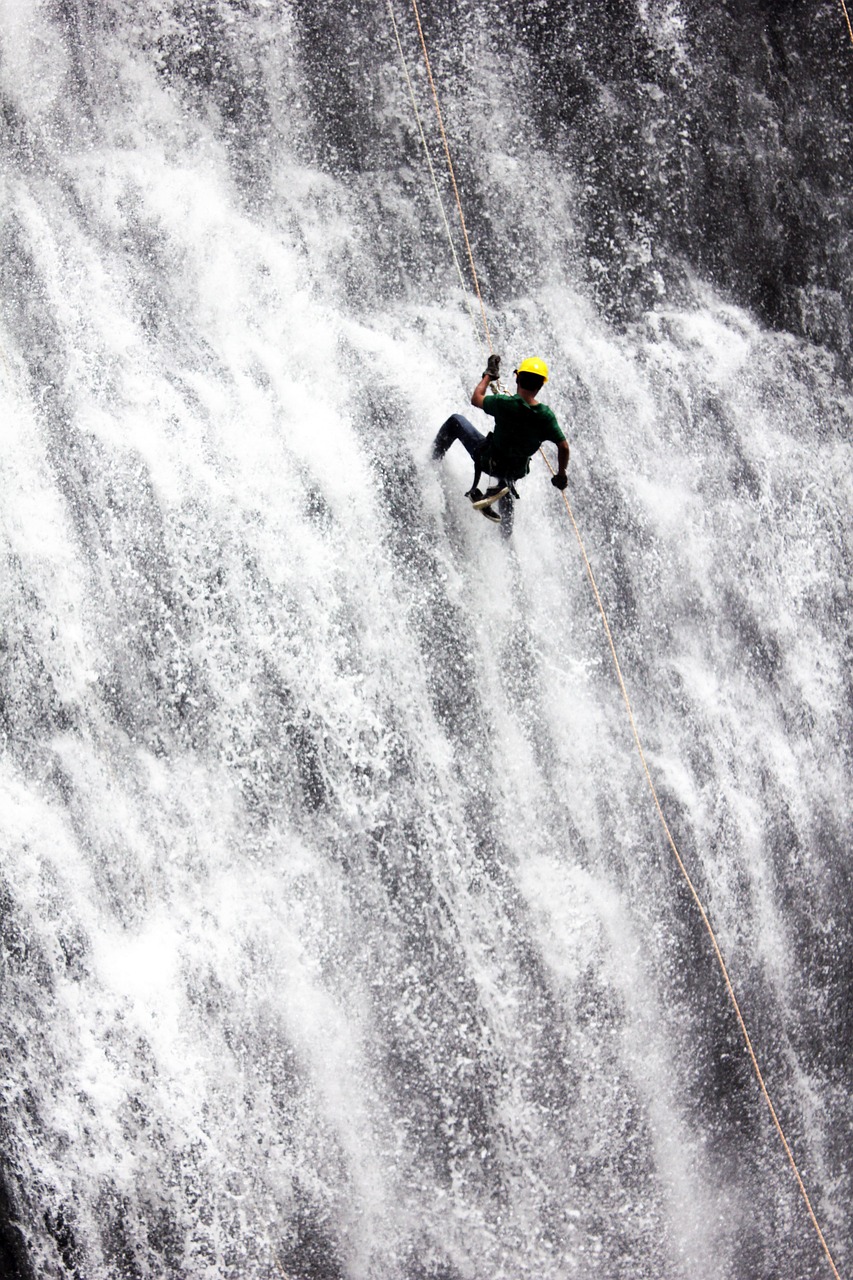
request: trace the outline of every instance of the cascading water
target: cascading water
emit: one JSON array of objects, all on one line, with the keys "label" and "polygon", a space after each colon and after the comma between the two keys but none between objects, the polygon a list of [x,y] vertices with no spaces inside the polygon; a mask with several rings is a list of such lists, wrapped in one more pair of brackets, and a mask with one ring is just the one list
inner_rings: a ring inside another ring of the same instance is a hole
[{"label": "cascading water", "polygon": [[[754,1078],[707,939],[655,819],[571,525],[536,458],[508,540],[468,508],[469,462],[457,445],[438,469],[428,447],[446,414],[464,408],[483,365],[430,192],[387,10],[258,0],[0,1],[3,141],[0,285],[2,475],[0,886],[2,979],[1,1270],[9,1278],[381,1280],[754,1280],[831,1274]],[[697,6],[690,0],[542,0],[515,11],[437,1],[423,11],[498,351],[549,359],[548,397],[573,444],[569,491],[597,574],[665,812],[716,927],[775,1102],[841,1273],[852,1266],[850,783],[849,110],[853,55],[834,4]],[[430,111],[411,18],[397,13],[424,115]]]}]

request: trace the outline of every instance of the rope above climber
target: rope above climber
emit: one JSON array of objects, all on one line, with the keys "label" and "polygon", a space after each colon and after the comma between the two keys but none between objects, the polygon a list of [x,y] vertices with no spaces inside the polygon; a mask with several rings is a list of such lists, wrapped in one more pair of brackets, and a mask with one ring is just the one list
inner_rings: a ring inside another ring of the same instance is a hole
[{"label": "rope above climber", "polygon": [[[474,461],[475,471],[473,484],[467,494],[474,508],[494,523],[502,523],[504,533],[510,533],[513,520],[513,503],[519,496],[514,483],[528,474],[530,458],[546,440],[555,443],[558,453],[558,468],[551,481],[560,491],[566,488],[570,450],[566,437],[552,410],[535,398],[548,378],[548,366],[538,356],[524,359],[515,371],[516,394],[510,395],[500,389],[500,356],[490,355],[486,369],[471,396],[471,403],[494,419],[494,430],[485,437],[463,414],[453,414],[442,424],[433,446],[433,458],[441,459],[452,443],[458,439]],[[484,493],[478,488],[483,472],[495,480]],[[497,393],[491,389],[497,383]]]}]

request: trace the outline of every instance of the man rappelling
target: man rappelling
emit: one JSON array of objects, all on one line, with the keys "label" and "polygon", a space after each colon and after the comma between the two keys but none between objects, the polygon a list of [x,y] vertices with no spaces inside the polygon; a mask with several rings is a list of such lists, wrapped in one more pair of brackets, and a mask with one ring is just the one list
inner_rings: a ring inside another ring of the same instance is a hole
[{"label": "man rappelling", "polygon": [[[490,393],[492,383],[500,383],[500,356],[491,355],[481,379],[471,395],[471,403],[494,419],[494,430],[486,437],[462,414],[452,414],[442,426],[434,442],[433,458],[442,458],[454,440],[459,440],[475,463],[474,483],[466,495],[476,509],[493,522],[504,524],[507,534],[512,526],[513,500],[519,497],[514,482],[528,474],[530,458],[545,440],[557,444],[558,469],[551,482],[560,490],[565,489],[570,452],[568,443],[553,411],[535,398],[548,378],[548,367],[542,359],[534,356],[523,360],[515,371],[516,394]],[[496,481],[483,492],[478,488],[482,472]]]}]

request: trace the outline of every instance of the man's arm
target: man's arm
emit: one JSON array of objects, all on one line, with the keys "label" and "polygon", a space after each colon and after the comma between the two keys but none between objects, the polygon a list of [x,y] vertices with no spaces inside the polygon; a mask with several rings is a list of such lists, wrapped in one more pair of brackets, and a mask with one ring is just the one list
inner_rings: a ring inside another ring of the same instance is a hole
[{"label": "man's arm", "polygon": [[487,390],[492,380],[491,376],[487,371],[483,376],[471,395],[471,404],[475,407],[482,408]]},{"label": "man's arm", "polygon": [[472,393],[471,404],[482,409],[486,391],[492,381],[499,381],[501,357],[493,352],[488,356],[487,367],[483,374],[480,382]]},{"label": "man's arm", "polygon": [[560,490],[564,490],[567,485],[567,470],[569,462],[570,452],[569,446],[567,441],[564,439],[557,442],[558,458],[558,471],[552,477],[552,484]]}]

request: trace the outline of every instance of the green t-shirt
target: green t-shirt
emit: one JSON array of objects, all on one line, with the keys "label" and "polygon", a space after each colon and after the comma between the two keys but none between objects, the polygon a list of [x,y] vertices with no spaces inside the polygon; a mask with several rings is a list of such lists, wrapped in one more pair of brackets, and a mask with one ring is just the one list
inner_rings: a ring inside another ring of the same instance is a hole
[{"label": "green t-shirt", "polygon": [[566,439],[554,413],[548,406],[541,404],[531,406],[521,396],[495,394],[486,396],[482,406],[484,412],[495,419],[495,427],[483,446],[481,466],[492,474],[516,480],[527,474],[531,457],[545,440],[558,444]]}]

